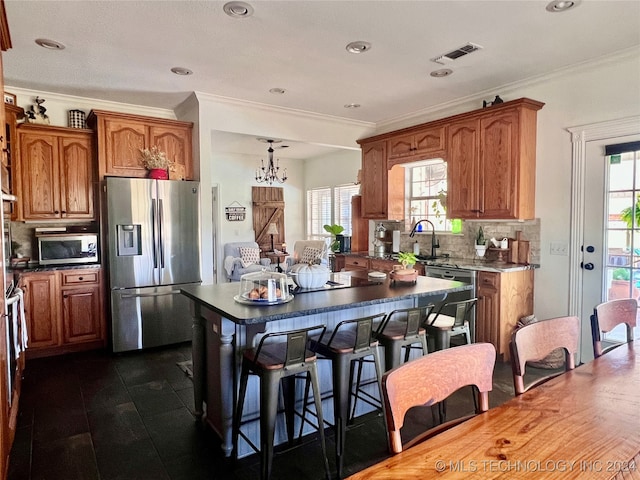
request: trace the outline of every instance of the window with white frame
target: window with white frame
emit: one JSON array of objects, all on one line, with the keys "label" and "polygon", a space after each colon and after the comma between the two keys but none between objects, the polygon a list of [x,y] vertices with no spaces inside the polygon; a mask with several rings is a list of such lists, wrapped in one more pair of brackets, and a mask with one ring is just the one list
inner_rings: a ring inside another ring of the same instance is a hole
[{"label": "window with white frame", "polygon": [[436,231],[450,231],[451,223],[446,217],[447,164],[442,160],[431,160],[407,169],[408,197],[408,210],[411,225],[422,219],[430,220],[434,224]]},{"label": "window with white frame", "polygon": [[359,185],[348,184],[334,187],[325,187],[312,189],[307,191],[307,236],[314,237],[320,236],[325,237],[329,235],[323,228],[325,224],[336,224],[344,227],[343,235],[351,235],[352,214],[351,209],[351,197],[359,193]]}]

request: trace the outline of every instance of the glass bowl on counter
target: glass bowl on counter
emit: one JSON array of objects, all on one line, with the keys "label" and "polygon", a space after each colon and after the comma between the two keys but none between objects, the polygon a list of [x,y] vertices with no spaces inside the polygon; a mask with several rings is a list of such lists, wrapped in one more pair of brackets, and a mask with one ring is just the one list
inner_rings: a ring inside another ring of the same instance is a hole
[{"label": "glass bowl on counter", "polygon": [[293,295],[289,291],[286,274],[265,270],[258,272],[249,273],[241,276],[238,294],[234,298],[237,302],[252,305],[271,305],[285,303],[293,299]]}]

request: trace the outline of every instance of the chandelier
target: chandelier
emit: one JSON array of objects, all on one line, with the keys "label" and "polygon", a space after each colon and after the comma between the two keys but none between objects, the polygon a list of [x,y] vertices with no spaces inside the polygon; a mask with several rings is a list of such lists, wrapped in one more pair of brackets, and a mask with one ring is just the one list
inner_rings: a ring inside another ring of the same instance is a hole
[{"label": "chandelier", "polygon": [[255,171],[255,178],[258,183],[267,183],[270,185],[276,181],[279,183],[283,183],[287,180],[286,167],[280,177],[279,175],[279,158],[274,165],[273,154],[273,143],[277,143],[281,140],[265,139],[258,139],[258,140],[269,144],[268,153],[268,163],[266,167],[263,160],[261,160],[261,167]]}]

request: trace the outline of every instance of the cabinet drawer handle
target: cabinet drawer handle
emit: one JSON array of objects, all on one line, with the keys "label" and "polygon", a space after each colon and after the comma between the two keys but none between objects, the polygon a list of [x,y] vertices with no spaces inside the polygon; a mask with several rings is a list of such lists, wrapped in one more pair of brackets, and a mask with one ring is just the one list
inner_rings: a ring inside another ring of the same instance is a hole
[{"label": "cabinet drawer handle", "polygon": [[78,277],[78,280],[81,281],[83,280],[83,277]]},{"label": "cabinet drawer handle", "polygon": [[68,296],[66,293],[64,296],[63,294],[63,298],[68,298]]}]

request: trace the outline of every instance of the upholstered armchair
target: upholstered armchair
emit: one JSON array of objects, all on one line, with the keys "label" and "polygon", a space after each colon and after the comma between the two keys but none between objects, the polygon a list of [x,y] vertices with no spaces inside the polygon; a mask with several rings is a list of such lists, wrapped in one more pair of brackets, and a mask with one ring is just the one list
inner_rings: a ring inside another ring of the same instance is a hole
[{"label": "upholstered armchair", "polygon": [[292,256],[286,258],[286,268],[288,272],[294,264],[301,263],[315,263],[329,267],[328,252],[329,254],[328,242],[325,240],[301,240],[295,242]]},{"label": "upholstered armchair", "polygon": [[224,244],[224,267],[229,281],[239,281],[243,274],[261,271],[263,269],[270,269],[271,260],[267,258],[260,258],[260,248],[256,242],[236,242]]}]

